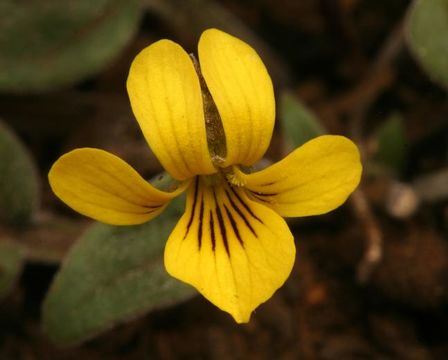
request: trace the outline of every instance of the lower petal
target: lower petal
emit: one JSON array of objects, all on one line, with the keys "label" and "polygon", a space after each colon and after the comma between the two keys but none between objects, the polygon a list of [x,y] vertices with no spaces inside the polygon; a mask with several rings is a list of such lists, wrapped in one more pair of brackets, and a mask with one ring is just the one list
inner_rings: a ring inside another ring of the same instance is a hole
[{"label": "lower petal", "polygon": [[316,215],[328,212],[343,204],[349,195],[355,190],[359,183],[362,171],[359,152],[355,144],[346,137],[332,135],[324,135],[311,140],[298,148],[282,160],[261,171],[250,174],[245,174],[236,169],[236,181],[245,186],[253,199],[273,209],[282,216],[291,217]]},{"label": "lower petal", "polygon": [[83,148],[74,150],[60,157],[54,164],[49,173],[49,182],[54,193],[65,203],[78,212],[101,222],[116,225],[127,225],[143,223],[155,217],[162,211],[169,201],[178,195],[184,190],[188,183],[172,192],[165,192],[157,189],[144,180],[132,167],[116,156],[103,150],[90,148]]},{"label": "lower petal", "polygon": [[203,179],[198,178],[188,191],[186,211],[171,234],[165,249],[165,263],[167,271],[174,277],[192,285],[217,307],[231,314],[238,323],[248,322],[252,311],[259,305],[269,299],[278,288],[285,282],[291,271],[295,257],[295,248],[293,236],[284,220],[272,210],[249,199],[242,190],[225,184],[221,186],[208,186]]}]

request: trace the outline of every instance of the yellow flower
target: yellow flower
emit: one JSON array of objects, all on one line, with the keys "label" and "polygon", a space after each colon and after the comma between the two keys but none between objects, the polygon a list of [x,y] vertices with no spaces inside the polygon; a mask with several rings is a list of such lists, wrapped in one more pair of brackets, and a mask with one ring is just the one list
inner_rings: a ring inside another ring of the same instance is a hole
[{"label": "yellow flower", "polygon": [[323,136],[315,138],[294,151],[281,161],[261,171],[246,174],[238,166],[251,166],[264,155],[272,136],[275,114],[273,86],[265,67],[255,51],[237,38],[215,29],[209,29],[202,34],[199,43],[199,65],[177,44],[168,40],[160,40],[141,51],[133,61],[127,82],[127,87],[133,111],[148,143],[166,171],[180,183],[174,192],[161,191],[152,186],[124,161],[106,151],[90,148],[76,149],[59,158],[50,170],[49,180],[54,193],[63,201],[78,212],[105,223],[123,225],[143,223],[157,216],[171,200],[185,190],[187,194],[186,209],[169,238],[165,250],[165,267],[172,276],[192,285],[216,306],[232,315],[238,323],[248,322],[253,310],[268,299],[284,283],[291,271],[295,257],[294,239],[282,216],[289,217],[316,215],[331,211],[342,204],[359,183],[361,171],[358,149],[350,140],[341,136]]}]

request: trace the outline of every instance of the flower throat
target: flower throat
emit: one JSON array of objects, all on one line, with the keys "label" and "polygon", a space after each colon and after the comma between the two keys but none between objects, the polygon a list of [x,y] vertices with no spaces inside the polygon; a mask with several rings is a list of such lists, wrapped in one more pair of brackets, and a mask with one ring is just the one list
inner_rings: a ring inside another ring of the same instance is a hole
[{"label": "flower throat", "polygon": [[189,54],[199,79],[203,103],[203,107],[206,126],[206,134],[208,147],[213,163],[216,167],[221,167],[221,166],[225,159],[227,154],[225,134],[222,121],[215,103],[203,77],[200,68],[199,64],[194,54]]}]

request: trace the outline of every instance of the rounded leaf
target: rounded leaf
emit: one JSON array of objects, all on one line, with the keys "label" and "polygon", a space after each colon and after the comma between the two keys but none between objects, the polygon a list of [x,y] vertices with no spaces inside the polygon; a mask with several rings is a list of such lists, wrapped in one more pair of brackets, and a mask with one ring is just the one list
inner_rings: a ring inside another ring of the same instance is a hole
[{"label": "rounded leaf", "polygon": [[22,224],[28,222],[31,218],[32,213],[38,201],[38,183],[37,172],[32,158],[20,141],[4,124],[0,122],[0,221],[6,222],[12,224]]},{"label": "rounded leaf", "polygon": [[9,240],[0,239],[0,298],[6,296],[12,288],[20,273],[23,267],[24,259],[24,253],[23,249],[20,245],[13,242]]},{"label": "rounded leaf", "polygon": [[43,328],[53,342],[62,345],[68,345],[78,343],[110,328],[116,324],[134,318],[151,310],[168,306],[186,300],[195,294],[194,290],[172,278],[165,271],[163,261],[163,250],[165,242],[176,222],[179,214],[175,207],[171,207],[160,216],[142,225],[120,227],[101,224],[95,224],[82,236],[67,256],[48,293],[43,306]]},{"label": "rounded leaf", "polygon": [[408,42],[416,57],[424,69],[433,80],[442,84],[448,88],[448,0],[416,0],[409,17],[408,28]]},{"label": "rounded leaf", "polygon": [[139,1],[100,0],[96,1],[84,0],[71,1],[65,0],[51,0],[24,2],[7,0],[0,2],[0,22],[1,26],[0,37],[0,90],[21,93],[28,93],[59,88],[70,85],[96,73],[111,61],[127,43],[137,28],[140,16]]}]

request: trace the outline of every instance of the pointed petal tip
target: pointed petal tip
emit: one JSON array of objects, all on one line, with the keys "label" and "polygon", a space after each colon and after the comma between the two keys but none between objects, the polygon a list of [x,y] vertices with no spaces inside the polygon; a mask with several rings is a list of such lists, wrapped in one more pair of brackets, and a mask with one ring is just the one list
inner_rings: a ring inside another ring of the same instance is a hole
[{"label": "pointed petal tip", "polygon": [[247,313],[242,314],[240,313],[236,314],[230,313],[231,317],[232,316],[236,323],[241,324],[246,324],[250,322],[251,317],[252,313],[255,309],[253,309],[253,310]]}]

